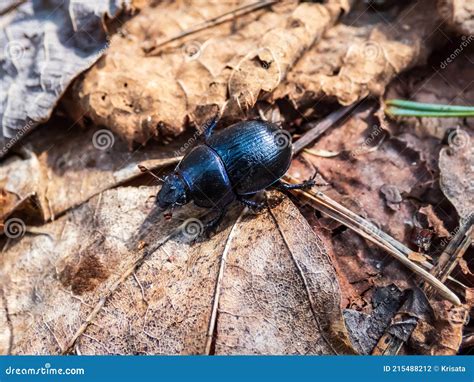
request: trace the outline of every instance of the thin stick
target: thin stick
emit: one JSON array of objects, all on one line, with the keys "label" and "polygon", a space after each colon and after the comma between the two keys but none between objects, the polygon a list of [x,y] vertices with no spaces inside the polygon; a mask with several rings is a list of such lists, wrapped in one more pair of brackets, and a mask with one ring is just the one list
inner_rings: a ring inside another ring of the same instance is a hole
[{"label": "thin stick", "polygon": [[[471,242],[472,224],[467,224],[459,229],[459,230],[455,236],[450,242],[443,253],[440,257],[436,266],[432,266],[431,274],[443,281],[450,278],[449,274],[452,270]],[[379,340],[372,353],[374,355],[396,355],[400,350],[404,342],[401,338],[395,336],[387,330],[384,335]],[[425,284],[423,288],[427,296],[430,297],[434,292],[431,285]],[[405,314],[404,306],[402,306],[396,315]],[[416,322],[418,322],[419,318],[415,318]]]},{"label": "thin stick", "polygon": [[164,179],[160,177],[155,174],[148,168],[143,165],[139,164],[138,163],[138,167],[142,173],[147,173],[154,177],[156,179],[162,182],[164,182]]},{"label": "thin stick", "polygon": [[348,106],[339,109],[330,114],[322,120],[320,121],[313,127],[299,138],[293,145],[293,151],[295,155],[299,153],[305,148],[318,138],[331,127],[340,121],[350,113],[359,105],[363,102],[363,99]]},{"label": "thin stick", "polygon": [[5,8],[0,12],[0,16],[2,16],[8,13],[13,11],[13,10],[17,8],[21,5],[27,1],[25,0],[19,0],[21,1],[13,2],[8,6]]},{"label": "thin stick", "polygon": [[[442,281],[444,281],[449,278],[451,273],[473,241],[471,236],[473,231],[472,219],[466,224],[462,225],[448,244],[439,258],[438,262],[431,273]],[[427,295],[431,295],[433,292],[430,286],[426,286],[425,288]]]},{"label": "thin stick", "polygon": [[236,228],[248,211],[246,206],[241,212],[231,229],[227,238],[223,252],[221,258],[219,270],[214,292],[214,297],[212,306],[211,315],[209,322],[206,340],[205,349],[205,354],[211,354],[211,349],[213,341],[213,338],[217,322],[217,316],[223,280],[224,273],[227,262],[227,258],[229,253],[232,242],[235,236]]},{"label": "thin stick", "polygon": [[[291,192],[306,199],[313,207],[327,214],[344,225],[350,228],[368,240],[385,250],[391,255],[416,274],[422,278],[436,290],[442,296],[456,305],[461,305],[459,298],[439,280],[427,271],[409,259],[407,255],[414,252],[397,241],[370,222],[346,208],[319,191],[314,192],[312,191],[292,190]],[[291,183],[296,183],[295,179],[285,175],[285,180]]]},{"label": "thin stick", "polygon": [[153,55],[157,53],[157,50],[165,45],[183,38],[196,33],[203,30],[226,22],[236,18],[255,11],[269,6],[277,3],[277,0],[268,0],[266,1],[261,1],[243,6],[235,9],[203,22],[170,38],[168,38],[159,42],[148,51],[148,55]]}]

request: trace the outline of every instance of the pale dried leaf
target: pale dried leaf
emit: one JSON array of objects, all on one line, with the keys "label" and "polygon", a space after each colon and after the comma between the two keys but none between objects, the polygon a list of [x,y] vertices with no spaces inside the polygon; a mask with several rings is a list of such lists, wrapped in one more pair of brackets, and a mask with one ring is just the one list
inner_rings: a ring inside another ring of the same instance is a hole
[{"label": "pale dried leaf", "polygon": [[0,157],[5,155],[11,147],[36,126],[49,118],[54,107],[70,83],[77,75],[91,66],[103,53],[107,46],[107,34],[104,28],[103,17],[114,17],[124,6],[125,0],[85,2],[75,1],[53,1],[25,2],[18,6],[12,8],[2,17],[0,33],[0,86],[2,90],[0,94],[0,142],[1,148]]},{"label": "pale dried leaf", "polygon": [[[181,221],[196,215],[196,208],[189,207],[178,210],[171,222],[156,214],[148,201],[157,192],[157,188],[120,188],[106,192],[55,221],[42,227],[43,235],[26,235],[20,242],[10,242],[3,254],[1,280],[4,297],[2,315],[7,314],[12,326],[0,336],[2,353],[7,352],[11,340],[13,353],[53,354],[78,351],[82,354],[188,354],[205,353],[207,348],[216,353],[318,353],[351,352],[341,314],[337,279],[322,242],[312,231],[293,204],[287,199],[259,215],[244,215],[236,221],[239,210],[233,209],[226,219],[220,231],[210,239],[194,243],[190,242],[190,228],[175,229]],[[221,293],[215,294],[222,256],[226,251],[227,259],[222,268]],[[216,300],[218,315],[212,316],[212,307]],[[211,327],[216,328],[210,338],[207,329]]]},{"label": "pale dried leaf", "polygon": [[440,175],[440,184],[442,190],[446,196],[455,207],[461,219],[459,220],[467,222],[474,217],[474,145],[472,144],[473,136],[466,131],[461,130],[457,132],[457,138],[453,138],[449,147],[441,150],[439,159]]},{"label": "pale dried leaf", "polygon": [[344,310],[344,316],[349,333],[355,347],[360,354],[370,354],[387,327],[400,306],[402,300],[403,294],[394,284],[381,288],[375,288],[372,302],[373,310],[370,315],[356,310],[348,309]]},{"label": "pale dried leaf", "polygon": [[60,215],[72,207],[79,205],[98,193],[139,176],[141,173],[137,166],[138,163],[153,167],[176,164],[174,157],[182,154],[183,149],[196,141],[196,136],[184,141],[176,141],[166,147],[151,142],[146,149],[142,147],[130,153],[127,146],[106,129],[93,129],[83,130],[77,127],[65,130],[63,123],[52,121],[46,126],[35,132],[25,140],[24,156],[11,156],[0,168],[0,187],[5,194],[2,203],[3,212],[0,217],[8,215],[18,207],[18,203],[33,194],[37,196],[40,215],[46,221]]}]

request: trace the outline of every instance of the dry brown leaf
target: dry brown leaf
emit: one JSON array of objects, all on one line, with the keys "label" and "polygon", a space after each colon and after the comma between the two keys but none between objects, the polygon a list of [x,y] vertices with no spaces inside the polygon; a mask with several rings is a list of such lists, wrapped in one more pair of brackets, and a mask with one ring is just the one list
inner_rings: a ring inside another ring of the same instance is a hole
[{"label": "dry brown leaf", "polygon": [[466,306],[454,307],[448,302],[444,301],[432,301],[430,303],[435,315],[433,323],[426,320],[419,320],[417,325],[412,334],[409,343],[418,354],[439,355],[455,355],[459,350],[462,340],[463,327],[467,322],[468,314],[468,310]]},{"label": "dry brown leaf", "polygon": [[445,21],[452,29],[461,34],[464,34],[466,38],[474,38],[474,3],[470,0],[438,0],[437,6],[441,15]]},{"label": "dry brown leaf", "polygon": [[[2,257],[1,272],[2,294],[0,320],[9,322],[0,335],[2,353],[15,353],[56,354],[69,351],[84,354],[176,354],[191,354],[213,352],[220,354],[346,353],[351,351],[341,314],[337,279],[324,246],[292,203],[287,199],[258,215],[242,213],[236,208],[226,218],[221,231],[210,239],[192,244],[192,236],[201,228],[199,219],[189,220],[190,216],[196,216],[196,209],[189,207],[177,211],[171,222],[154,213],[147,200],[157,192],[157,188],[120,188],[108,191],[42,228],[43,234],[27,235],[20,241],[9,241]],[[183,219],[189,219],[180,229],[175,229]]]},{"label": "dry brown leaf", "polygon": [[368,25],[356,26],[340,24],[328,31],[320,43],[313,46],[294,67],[288,76],[286,83],[275,92],[274,98],[288,97],[299,107],[309,104],[314,105],[314,100],[325,96],[336,98],[339,103],[348,105],[368,95],[382,95],[389,82],[399,73],[425,61],[431,50],[441,42],[436,31],[441,21],[431,0],[423,0],[407,6],[393,23],[381,22],[372,26]]},{"label": "dry brown leaf", "polygon": [[155,7],[144,8],[141,13],[123,25],[122,32],[112,37],[109,49],[103,59],[74,84],[69,102],[71,111],[77,120],[86,115],[97,124],[107,126],[128,142],[145,142],[152,136],[177,135],[183,131],[189,118],[200,124],[218,109],[223,109],[225,120],[238,119],[264,94],[272,91],[285,77],[291,66],[312,43],[329,27],[333,24],[343,9],[348,9],[348,0],[329,0],[326,5],[312,3],[282,2],[269,9],[259,10],[239,18],[234,21],[218,25],[163,47],[156,56],[148,56],[143,49],[143,43],[169,38],[208,19],[225,13],[251,2],[193,0],[189,2],[164,2]]},{"label": "dry brown leaf", "polygon": [[[130,153],[126,145],[106,129],[93,129],[83,130],[76,127],[64,129],[64,121],[53,120],[25,140],[25,147],[19,156],[11,156],[0,168],[0,187],[6,195],[0,202],[4,212],[0,217],[9,215],[20,208],[22,201],[36,195],[39,221],[47,221],[84,202],[94,195],[139,176],[141,173],[137,166],[138,163],[151,166],[174,164],[176,155],[182,155],[182,148],[196,141],[196,136],[178,141],[166,146],[159,145],[154,142],[145,149],[141,147]],[[32,216],[26,216],[28,221]]]},{"label": "dry brown leaf", "polygon": [[4,217],[9,216],[7,215],[11,212],[10,211],[14,210],[18,203],[18,197],[15,193],[7,191],[6,190],[2,188],[0,191],[0,220],[4,221]]},{"label": "dry brown leaf", "polygon": [[[413,219],[416,208],[406,197],[415,187],[430,187],[431,175],[425,163],[415,151],[409,149],[395,137],[387,138],[391,136],[373,115],[373,107],[364,107],[359,110],[354,117],[339,127],[332,129],[330,134],[323,135],[312,148],[343,152],[344,155],[328,158],[303,154],[305,162],[295,161],[289,172],[299,179],[304,179],[311,176],[306,163],[310,163],[331,187],[325,191],[330,196],[347,207],[367,218],[381,229],[385,230],[397,239],[403,241],[408,237],[407,224],[414,224]],[[382,191],[395,190],[398,209],[394,211],[386,205],[386,196]],[[377,146],[376,150],[370,149]]]},{"label": "dry brown leaf", "polygon": [[436,213],[432,205],[428,205],[420,208],[419,212],[426,217],[429,227],[431,227],[437,235],[439,237],[448,237],[451,235],[445,227],[443,222],[440,218]]},{"label": "dry brown leaf", "polygon": [[[371,354],[374,355],[393,355],[398,354],[402,345],[409,340],[418,323],[423,323],[432,322],[434,314],[431,306],[424,293],[420,288],[417,287],[403,292],[403,303],[398,310],[392,319],[385,332],[378,341]],[[401,349],[403,355],[407,349]],[[413,349],[408,349],[410,353]]]}]

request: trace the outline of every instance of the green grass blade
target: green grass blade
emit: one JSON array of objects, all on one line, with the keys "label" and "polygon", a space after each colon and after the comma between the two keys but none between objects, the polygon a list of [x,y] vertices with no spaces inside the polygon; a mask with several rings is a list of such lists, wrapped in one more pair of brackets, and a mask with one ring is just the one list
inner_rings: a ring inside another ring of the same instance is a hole
[{"label": "green grass blade", "polygon": [[443,118],[470,117],[474,117],[474,109],[471,111],[434,111],[424,110],[406,109],[395,107],[388,107],[385,112],[389,115],[394,116],[403,116],[424,117]]},{"label": "green grass blade", "polygon": [[474,113],[474,107],[470,106],[448,105],[438,104],[424,103],[418,102],[399,99],[391,99],[384,102],[388,106],[392,106],[396,108],[412,110],[426,111],[437,112],[462,112]]}]

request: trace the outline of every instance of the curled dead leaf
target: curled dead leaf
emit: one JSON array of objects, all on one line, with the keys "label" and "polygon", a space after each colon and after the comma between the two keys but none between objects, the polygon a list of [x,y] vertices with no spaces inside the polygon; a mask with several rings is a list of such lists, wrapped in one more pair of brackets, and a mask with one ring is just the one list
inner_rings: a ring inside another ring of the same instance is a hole
[{"label": "curled dead leaf", "polygon": [[348,8],[348,0],[332,0],[322,4],[307,2],[284,2],[269,9],[260,9],[239,17],[234,21],[216,25],[165,46],[152,56],[147,55],[142,46],[144,41],[173,37],[194,26],[235,9],[235,2],[213,2],[196,0],[183,6],[178,2],[163,2],[154,7],[143,9],[140,14],[125,23],[123,27],[124,33],[113,36],[106,56],[74,84],[68,102],[70,111],[78,121],[87,115],[94,123],[107,126],[130,144],[134,142],[145,143],[152,136],[164,137],[177,135],[183,132],[189,119],[200,125],[219,110],[227,121],[242,118],[261,96],[273,91],[285,77],[294,62],[334,23],[341,12]]},{"label": "curled dead leaf", "polygon": [[377,96],[383,94],[387,85],[399,73],[425,61],[429,53],[440,41],[433,32],[440,25],[440,18],[435,8],[430,0],[423,0],[410,5],[400,13],[396,20],[390,23],[383,21],[372,26],[365,25],[355,26],[352,22],[342,23],[327,31],[320,43],[313,46],[293,68],[283,86],[276,90],[274,99],[289,97],[298,108],[315,104],[315,98],[332,97],[345,106],[369,95]]}]

